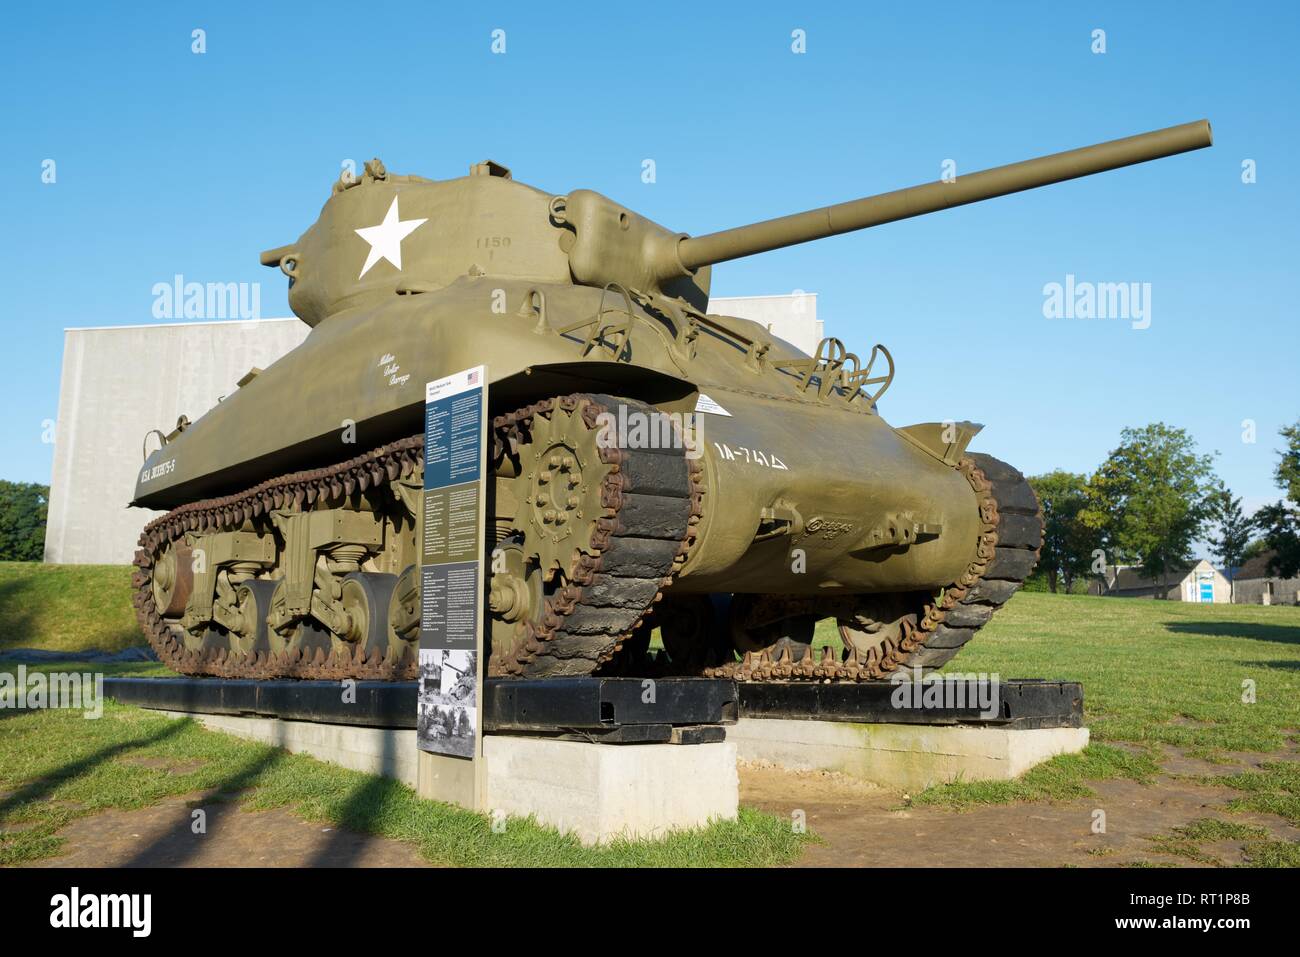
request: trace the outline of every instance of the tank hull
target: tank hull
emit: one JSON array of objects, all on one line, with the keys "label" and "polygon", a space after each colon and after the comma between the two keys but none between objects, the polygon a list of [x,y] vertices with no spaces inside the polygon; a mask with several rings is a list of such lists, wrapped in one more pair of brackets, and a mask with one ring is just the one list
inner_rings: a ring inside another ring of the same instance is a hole
[{"label": "tank hull", "polygon": [[[742,592],[811,595],[841,592],[875,592],[936,588],[954,580],[968,561],[980,527],[976,500],[969,484],[951,467],[908,442],[879,417],[708,386],[705,393],[731,415],[702,414],[697,417],[707,501],[697,545],[681,574],[679,588],[693,592]],[[890,541],[885,533],[902,522],[927,527],[928,535],[916,542]]]},{"label": "tank hull", "polygon": [[[601,292],[581,287],[463,281],[435,296],[400,296],[383,305],[342,312],[314,328],[304,343],[240,388],[144,462],[133,505],[169,509],[197,499],[231,494],[279,474],[321,468],[423,429],[424,383],[489,358],[491,408],[505,410],[578,387],[638,399],[676,417],[687,454],[700,460],[707,502],[694,548],[677,576],[683,592],[743,591],[812,594],[937,587],[952,580],[969,559],[979,520],[970,487],[951,467],[903,438],[866,404],[816,401],[772,365],[783,357],[798,358],[798,350],[778,341],[765,368],[748,369],[733,346],[714,339],[700,345],[689,364],[675,358],[661,323],[638,309],[631,348],[637,363],[610,360],[606,349],[585,352],[580,334],[561,334],[561,324],[516,306],[541,291],[550,314],[567,316],[600,309]],[[868,537],[900,520],[929,527],[932,533],[918,542],[891,542]],[[517,307],[494,312],[492,290]],[[726,318],[741,333],[755,333],[752,322]]]}]

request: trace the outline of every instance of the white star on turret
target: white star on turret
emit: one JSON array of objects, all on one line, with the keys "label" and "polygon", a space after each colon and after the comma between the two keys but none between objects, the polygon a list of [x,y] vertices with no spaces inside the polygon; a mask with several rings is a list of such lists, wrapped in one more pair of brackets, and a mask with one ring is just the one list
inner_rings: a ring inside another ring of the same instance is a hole
[{"label": "white star on turret", "polygon": [[372,267],[382,259],[386,259],[400,271],[402,267],[401,258],[401,240],[428,220],[424,218],[406,221],[399,220],[398,198],[394,197],[391,205],[381,224],[354,230],[358,235],[370,244],[371,248],[358,278],[362,278]]}]

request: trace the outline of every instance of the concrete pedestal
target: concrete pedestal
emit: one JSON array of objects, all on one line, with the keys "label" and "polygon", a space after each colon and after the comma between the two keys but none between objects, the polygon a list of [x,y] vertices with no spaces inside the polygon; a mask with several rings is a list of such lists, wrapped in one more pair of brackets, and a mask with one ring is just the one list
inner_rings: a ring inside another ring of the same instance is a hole
[{"label": "concrete pedestal", "polygon": [[[512,816],[533,815],[539,823],[573,833],[586,845],[620,837],[659,838],[674,830],[706,826],[713,819],[735,819],[738,808],[737,752],[734,743],[609,745],[531,736],[489,735],[484,738],[484,809]],[[191,717],[208,728],[303,753],[358,771],[394,777],[415,788],[421,797],[462,803],[463,780],[434,766],[438,757],[417,750],[414,730],[372,728],[269,718],[162,711],[172,717]],[[458,767],[470,768],[469,762],[457,762]]]},{"label": "concrete pedestal", "polygon": [[645,838],[662,837],[674,830],[705,826],[711,819],[735,819],[738,808],[737,748],[730,741],[693,745],[652,744],[608,745],[550,739],[490,735],[484,738],[484,759],[487,765],[487,799],[490,808],[513,815],[535,814],[539,821],[576,834],[585,843],[603,842],[616,837]]},{"label": "concrete pedestal", "polygon": [[1010,780],[1055,755],[1080,751],[1089,743],[1088,728],[1051,728],[1024,729],[993,726],[890,724],[758,718],[743,718],[727,731],[741,761],[770,763],[795,770],[831,770],[890,787],[913,790],[956,780]]},{"label": "concrete pedestal", "polygon": [[349,769],[396,779],[414,788],[417,784],[417,760],[416,731],[412,729],[391,729],[300,721],[288,721],[273,717],[241,716],[163,710],[158,712],[176,718],[192,718],[208,729],[283,748],[293,753],[305,753],[317,758]]}]

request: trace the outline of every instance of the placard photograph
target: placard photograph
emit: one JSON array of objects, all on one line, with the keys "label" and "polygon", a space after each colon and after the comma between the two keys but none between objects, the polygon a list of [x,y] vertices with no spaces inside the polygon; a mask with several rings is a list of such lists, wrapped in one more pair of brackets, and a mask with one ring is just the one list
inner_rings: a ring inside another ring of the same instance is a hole
[{"label": "placard photograph", "polygon": [[465,757],[472,756],[479,711],[475,693],[475,652],[434,649],[425,649],[420,651],[418,736],[422,748]]}]

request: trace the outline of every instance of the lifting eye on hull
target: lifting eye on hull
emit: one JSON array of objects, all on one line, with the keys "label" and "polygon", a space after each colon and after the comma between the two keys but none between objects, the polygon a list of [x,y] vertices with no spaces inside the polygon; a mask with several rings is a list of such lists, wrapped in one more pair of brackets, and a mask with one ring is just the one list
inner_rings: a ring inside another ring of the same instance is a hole
[{"label": "lifting eye on hull", "polygon": [[[147,431],[142,442],[143,461],[147,461],[153,452],[159,451],[174,440],[192,424],[186,415],[180,415],[175,428],[172,432],[164,434],[160,429],[154,429]],[[159,437],[159,446],[151,451],[149,445],[149,437],[155,435]]]}]

